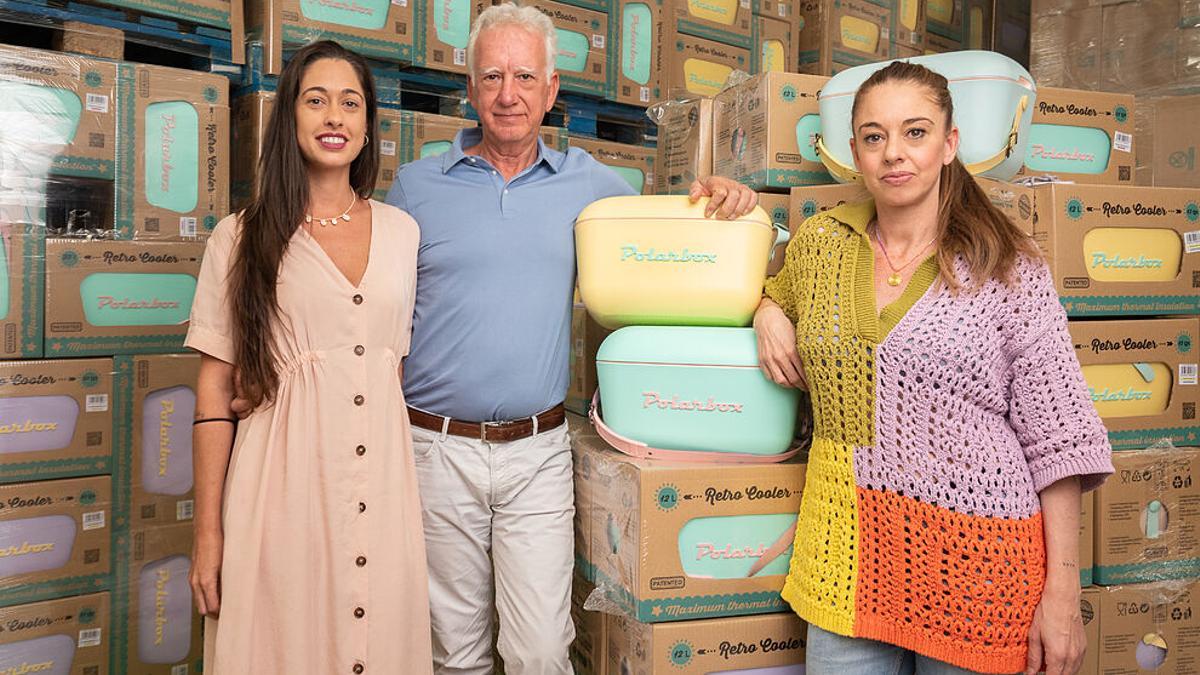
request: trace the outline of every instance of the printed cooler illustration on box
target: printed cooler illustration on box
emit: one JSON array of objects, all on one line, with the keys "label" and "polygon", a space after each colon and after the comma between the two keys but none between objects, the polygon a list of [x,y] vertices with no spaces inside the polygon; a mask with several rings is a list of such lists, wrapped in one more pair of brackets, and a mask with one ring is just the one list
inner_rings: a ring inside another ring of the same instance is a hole
[{"label": "printed cooler illustration on box", "polygon": [[1022,175],[1053,175],[1060,179],[1084,183],[1133,185],[1136,162],[1134,151],[1134,99],[1132,95],[1043,87],[1039,91],[1026,146]]},{"label": "printed cooler illustration on box", "polygon": [[752,14],[751,3],[746,0],[665,0],[667,19],[672,22],[674,31],[745,49],[751,48],[751,24]]},{"label": "printed cooler illustration on box", "polygon": [[118,567],[118,588],[123,590],[115,599],[125,641],[114,642],[117,662],[129,664],[129,671],[147,675],[172,675],[176,673],[201,672],[202,643],[200,636],[202,620],[195,614],[189,582],[192,529],[190,524],[156,526],[132,530],[126,538],[128,549],[122,551],[123,564]]},{"label": "printed cooler illustration on box", "polygon": [[109,672],[109,644],[111,633],[109,593],[97,593],[0,609],[0,622],[6,630],[0,632],[0,673],[28,675],[43,673],[54,675],[99,675]]},{"label": "printed cooler illustration on box", "polygon": [[805,625],[792,611],[787,613],[654,624],[643,624],[622,616],[606,615],[606,634],[608,638],[607,670],[596,672],[641,674],[678,672],[711,675],[805,675]]},{"label": "printed cooler illustration on box", "polygon": [[679,98],[685,95],[690,96],[711,97],[717,95],[724,86],[728,77],[736,70],[747,70],[750,63],[750,50],[683,34],[664,31],[665,37],[662,48],[662,77],[663,97]]},{"label": "printed cooler illustration on box", "polygon": [[609,61],[608,68],[610,97],[617,102],[644,106],[661,99],[660,79],[661,65],[661,45],[659,41],[662,34],[663,0],[615,0],[609,19]]},{"label": "printed cooler illustration on box", "polygon": [[185,336],[204,244],[197,243],[87,241],[60,239],[47,242],[46,329],[45,354],[57,357],[120,353],[180,351]]},{"label": "printed cooler illustration on box", "polygon": [[284,62],[284,46],[302,45],[320,39],[334,40],[365,57],[390,62],[406,62],[415,59],[413,44],[414,5],[422,7],[425,3],[382,0],[357,0],[350,2],[319,0],[245,0],[246,31],[252,41],[262,41],[266,48],[266,73],[274,75],[281,73]]}]

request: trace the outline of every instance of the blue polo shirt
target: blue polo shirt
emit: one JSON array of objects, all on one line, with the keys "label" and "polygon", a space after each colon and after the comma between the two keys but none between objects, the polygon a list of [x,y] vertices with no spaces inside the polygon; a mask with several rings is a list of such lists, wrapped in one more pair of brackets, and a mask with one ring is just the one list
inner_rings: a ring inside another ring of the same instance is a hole
[{"label": "blue polo shirt", "polygon": [[385,200],[412,215],[420,226],[417,284],[411,348],[404,365],[404,393],[408,404],[429,412],[468,421],[506,420],[530,416],[563,401],[568,384],[571,318],[575,272],[574,220],[585,206],[604,197],[635,194],[630,185],[616,173],[576,147],[565,154],[548,148],[538,139],[538,160],[507,183],[486,159],[462,151],[481,142],[480,128],[460,130],[450,151],[403,166]]}]

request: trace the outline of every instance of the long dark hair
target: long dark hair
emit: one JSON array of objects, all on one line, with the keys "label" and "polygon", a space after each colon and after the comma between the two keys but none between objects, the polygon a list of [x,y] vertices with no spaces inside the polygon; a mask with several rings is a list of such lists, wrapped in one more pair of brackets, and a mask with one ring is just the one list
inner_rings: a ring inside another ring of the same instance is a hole
[{"label": "long dark hair", "polygon": [[[955,260],[960,255],[967,264],[976,288],[991,278],[1012,283],[1016,262],[1021,255],[1037,260],[1042,256],[1032,240],[995,207],[959,159],[955,157],[952,162],[942,167],[940,175],[937,235],[937,253],[941,281],[955,291],[962,286],[954,271]],[[859,103],[867,91],[886,82],[906,82],[927,88],[932,98],[945,115],[947,132],[953,124],[953,105],[947,78],[923,66],[903,61],[896,61],[872,74],[858,89],[852,109],[852,120],[857,113]]]},{"label": "long dark hair", "polygon": [[254,198],[239,217],[241,227],[230,279],[236,361],[243,393],[255,406],[274,399],[279,383],[276,354],[272,338],[272,325],[278,319],[277,284],[279,269],[291,239],[302,222],[308,209],[309,191],[307,165],[298,144],[295,109],[302,78],[309,65],[323,58],[348,62],[355,70],[361,83],[367,119],[366,132],[370,138],[350,167],[350,185],[359,198],[369,198],[375,185],[379,162],[375,84],[368,65],[362,57],[332,41],[317,41],[298,50],[288,62],[278,80],[276,100],[268,121],[258,166]]}]

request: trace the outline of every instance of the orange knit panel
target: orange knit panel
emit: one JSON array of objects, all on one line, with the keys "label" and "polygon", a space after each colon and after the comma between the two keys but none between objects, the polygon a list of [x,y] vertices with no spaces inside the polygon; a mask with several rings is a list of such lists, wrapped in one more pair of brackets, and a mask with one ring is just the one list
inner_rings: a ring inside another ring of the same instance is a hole
[{"label": "orange knit panel", "polygon": [[860,543],[855,635],[896,644],[969,670],[991,673],[1012,673],[1025,668],[1028,629],[1043,589],[1045,573],[1044,536],[1041,513],[1025,519],[1005,519],[963,515],[896,494],[858,488]]}]

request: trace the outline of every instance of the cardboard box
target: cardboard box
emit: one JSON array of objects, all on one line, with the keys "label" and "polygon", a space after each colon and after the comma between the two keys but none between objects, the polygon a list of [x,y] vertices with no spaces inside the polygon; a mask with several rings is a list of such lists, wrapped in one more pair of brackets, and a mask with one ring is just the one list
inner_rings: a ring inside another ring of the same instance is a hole
[{"label": "cardboard box", "polygon": [[601,163],[611,168],[627,181],[634,190],[641,194],[651,194],[654,183],[655,148],[617,143],[606,141],[571,137],[568,141],[570,145],[584,150]]},{"label": "cardboard box", "polygon": [[577,488],[576,507],[582,521],[590,521],[590,539],[578,552],[604,596],[638,621],[650,623],[784,611],[785,605],[779,595],[791,550],[773,559],[756,577],[745,576],[754,562],[777,540],[789,537],[799,505],[806,465],[794,462],[768,465],[696,465],[636,460],[613,450],[598,436],[578,434],[573,445]]},{"label": "cardboard box", "polygon": [[1034,234],[1036,230],[1035,215],[1036,194],[1033,189],[1020,185],[1000,181],[984,177],[974,177],[977,183],[994,206],[1008,217],[1011,222],[1024,232],[1030,235]]},{"label": "cardboard box", "polygon": [[191,422],[194,417],[196,404],[196,386],[200,365],[200,354],[165,354],[158,355],[116,356],[115,363],[118,379],[120,446],[130,479],[129,505],[132,525],[136,528],[158,525],[170,525],[193,519],[194,493]]},{"label": "cardboard box", "polygon": [[825,76],[830,76],[850,67],[887,59],[891,56],[891,27],[893,23],[894,10],[891,2],[876,3],[871,0],[802,0],[801,13],[801,26],[798,43],[799,55],[799,72]]},{"label": "cardboard box", "polygon": [[714,173],[734,179],[757,191],[786,191],[793,186],[834,183],[816,152],[815,137],[821,132],[817,95],[829,78],[785,73],[764,73],[721,93],[716,99],[714,110]]},{"label": "cardboard box", "polygon": [[9,606],[69,595],[95,592],[109,587],[111,566],[111,530],[113,519],[112,479],[108,475],[5,485],[0,485],[0,592],[0,605]]},{"label": "cardboard box", "polygon": [[[768,214],[773,224],[788,230],[790,235],[791,229],[789,225],[790,217],[790,195],[760,192],[758,196],[758,203]],[[783,267],[788,240],[776,242],[772,249],[766,272],[768,276],[774,276]]]},{"label": "cardboard box", "polygon": [[1098,649],[1099,673],[1103,675],[1123,675],[1150,672],[1178,675],[1200,675],[1200,582],[1193,579],[1101,588]]},{"label": "cardboard box", "polygon": [[795,0],[752,0],[752,12],[754,16],[766,17],[790,21],[798,15],[795,5]]},{"label": "cardboard box", "polygon": [[527,0],[522,4],[535,7],[549,17],[556,28],[558,39],[558,53],[556,65],[562,90],[602,97],[608,95],[607,46],[609,17],[607,13],[569,5],[551,0]]},{"label": "cardboard box", "polygon": [[[895,0],[891,39],[897,47],[904,47],[919,52],[923,50],[925,43],[926,21],[925,17],[927,0]],[[901,56],[898,52],[895,56]]]},{"label": "cardboard box", "polygon": [[700,97],[713,97],[724,88],[727,78],[736,70],[747,71],[750,66],[750,50],[688,35],[673,33],[665,28],[662,49],[662,92],[665,98],[682,99]]},{"label": "cardboard box", "polygon": [[1082,587],[1090,586],[1094,580],[1094,557],[1095,539],[1094,535],[1095,491],[1082,495],[1082,503],[1080,524],[1079,555],[1080,583]]},{"label": "cardboard box", "polygon": [[399,113],[400,123],[398,161],[399,166],[425,157],[439,155],[449,150],[460,129],[474,128],[478,125],[475,120],[418,112],[404,111]]},{"label": "cardboard box", "polygon": [[1102,90],[1104,53],[1101,41],[1104,19],[1104,8],[1099,6],[1060,10],[1045,14],[1035,14],[1032,21],[1030,70],[1036,81],[1046,86],[1056,86],[1090,90]]},{"label": "cardboard box", "polygon": [[190,523],[133,530],[125,537],[127,550],[122,550],[122,563],[119,567],[118,590],[114,597],[124,640],[114,641],[115,662],[126,664],[129,675],[171,675],[202,672],[203,642],[201,638],[202,620],[194,609],[188,578],[193,537],[192,527]]},{"label": "cardboard box", "polygon": [[964,0],[926,0],[926,32],[943,36],[955,40],[962,41]]},{"label": "cardboard box", "polygon": [[575,639],[568,651],[575,675],[602,675],[606,674],[607,638],[605,630],[605,615],[598,612],[584,609],[584,605],[588,597],[595,587],[578,573],[573,575],[570,613],[576,630]]},{"label": "cardboard box", "polygon": [[[1009,40],[1009,31],[1002,26],[998,32],[994,26],[994,18],[996,14],[996,8],[991,0],[965,0],[964,8],[962,41],[964,49],[975,50],[992,50],[997,35]],[[1027,10],[1024,22],[1025,56],[1019,62],[1028,67],[1028,45],[1030,25],[1030,21]],[[999,4],[1006,4],[1009,0],[1000,0]]]},{"label": "cardboard box", "polygon": [[609,59],[608,67],[610,99],[631,105],[646,106],[662,97],[661,77],[662,67],[663,0],[644,1],[640,0],[613,0],[613,7],[609,19]]},{"label": "cardboard box", "polygon": [[1200,576],[1200,449],[1168,447],[1115,453],[1113,459],[1115,474],[1096,492],[1095,575],[1097,583],[1108,585],[1154,581]]},{"label": "cardboard box", "polygon": [[[414,17],[414,6],[419,11],[429,3],[392,2],[388,3],[306,2],[302,0],[245,0],[246,30],[249,40],[262,42],[265,46],[265,70],[270,75],[281,74],[284,62],[284,46],[296,47],[322,39],[333,40],[365,57],[392,62],[409,62],[436,68],[434,61],[427,64],[414,49],[413,28],[417,29],[419,41],[421,32],[420,16]],[[461,29],[464,48],[470,20]],[[445,3],[449,13],[451,3]],[[458,32],[457,23],[452,31]]]},{"label": "cardboard box", "polygon": [[229,213],[229,157],[230,115],[227,79],[223,76],[140,64],[120,64],[120,92],[121,128],[132,132],[119,135],[115,228],[118,238],[169,241],[205,239],[219,220]]},{"label": "cardboard box", "polygon": [[[1139,171],[1144,165],[1150,168],[1150,183],[1156,186],[1200,188],[1200,126],[1195,123],[1200,117],[1200,95],[1161,98],[1150,105],[1151,128],[1159,132],[1153,134],[1153,142],[1148,145],[1142,137],[1137,146]],[[1149,156],[1144,161],[1141,156],[1144,150],[1149,150]]]},{"label": "cardboard box", "polygon": [[572,314],[569,382],[565,405],[568,410],[583,415],[587,415],[595,392],[598,386],[598,379],[595,359],[600,345],[611,332],[598,324],[587,312],[577,292]]},{"label": "cardboard box", "polygon": [[1133,95],[1044,87],[1040,86],[1026,147],[1026,161],[1018,175],[1024,176],[1050,174],[1064,181],[1110,185],[1134,185],[1134,99]]},{"label": "cardboard box", "polygon": [[0,222],[0,270],[1,297],[3,314],[0,314],[0,358],[36,358],[41,356],[43,339],[45,242],[44,228],[33,223],[11,224]]},{"label": "cardboard box", "polygon": [[47,241],[45,354],[51,358],[128,353],[154,353],[182,351],[204,245],[200,243],[52,239]]},{"label": "cardboard box", "polygon": [[[438,5],[427,0],[413,3],[413,24],[415,28],[412,51],[412,60],[414,65],[441,71],[467,74],[466,48],[471,28],[481,9],[492,3],[486,2],[454,3],[448,2]],[[441,14],[436,13],[436,9],[441,9]]]},{"label": "cardboard box", "polygon": [[77,21],[66,20],[61,23],[61,31],[55,32],[52,38],[54,51],[70,53],[116,61],[122,60],[124,55],[124,32],[120,29]]},{"label": "cardboard box", "polygon": [[99,474],[111,472],[113,449],[114,368],[112,358],[50,361],[10,361],[0,362],[0,455],[0,482],[26,481]]},{"label": "cardboard box", "polygon": [[754,47],[751,52],[751,73],[756,74],[768,72],[794,72],[796,59],[793,41],[793,26],[788,21],[756,16],[753,20]]},{"label": "cardboard box", "polygon": [[798,668],[802,672],[805,659],[806,629],[804,622],[790,611],[785,613],[656,624],[641,624],[621,616],[608,616],[608,673],[634,675],[656,675],[662,673],[682,673],[688,675],[719,673],[783,672],[786,667]]},{"label": "cardboard box", "polygon": [[962,41],[938,35],[928,31],[925,38],[925,55],[960,51],[964,49]]},{"label": "cardboard box", "polygon": [[1073,320],[1068,322],[1076,353],[1093,401],[1108,431],[1109,440],[1116,451],[1145,448],[1165,437],[1180,447],[1200,443],[1200,423],[1196,418],[1196,402],[1198,398],[1196,337],[1200,332],[1200,320],[1194,318],[1085,321]]},{"label": "cardboard box", "polygon": [[752,32],[751,19],[753,14],[751,0],[664,0],[665,19],[677,33],[698,37],[749,50],[752,46]]},{"label": "cardboard box", "polygon": [[1098,675],[1099,664],[1098,653],[1100,649],[1100,610],[1101,590],[1095,587],[1083,587],[1081,591],[1081,616],[1084,627],[1087,648],[1084,656],[1084,660],[1077,675]]},{"label": "cardboard box", "polygon": [[709,98],[691,98],[685,100],[668,102],[662,109],[662,114],[659,120],[655,168],[654,193],[659,195],[676,194],[687,194],[693,181],[712,174],[713,120],[713,100]]},{"label": "cardboard box", "polygon": [[106,675],[109,671],[109,660],[111,628],[110,594],[105,592],[0,609],[0,622],[5,630],[0,633],[0,672],[16,674],[53,673],[60,675]]},{"label": "cardboard box", "polygon": [[13,104],[6,114],[6,127],[11,130],[0,141],[0,179],[6,185],[20,189],[9,190],[0,204],[0,222],[36,226],[60,233],[72,230],[111,229],[113,222],[113,196],[117,140],[117,64],[79,56],[18,47],[0,46],[0,86]]},{"label": "cardboard box", "polygon": [[1129,186],[1056,184],[1035,188],[1035,238],[1047,257],[1061,299],[1069,315],[1075,317],[1186,314],[1200,313],[1200,255],[1200,234],[1200,189],[1152,188]]},{"label": "cardboard box", "polygon": [[544,145],[549,148],[562,152],[566,152],[569,147],[569,139],[568,130],[564,128],[544,126],[540,128],[539,135]]}]

